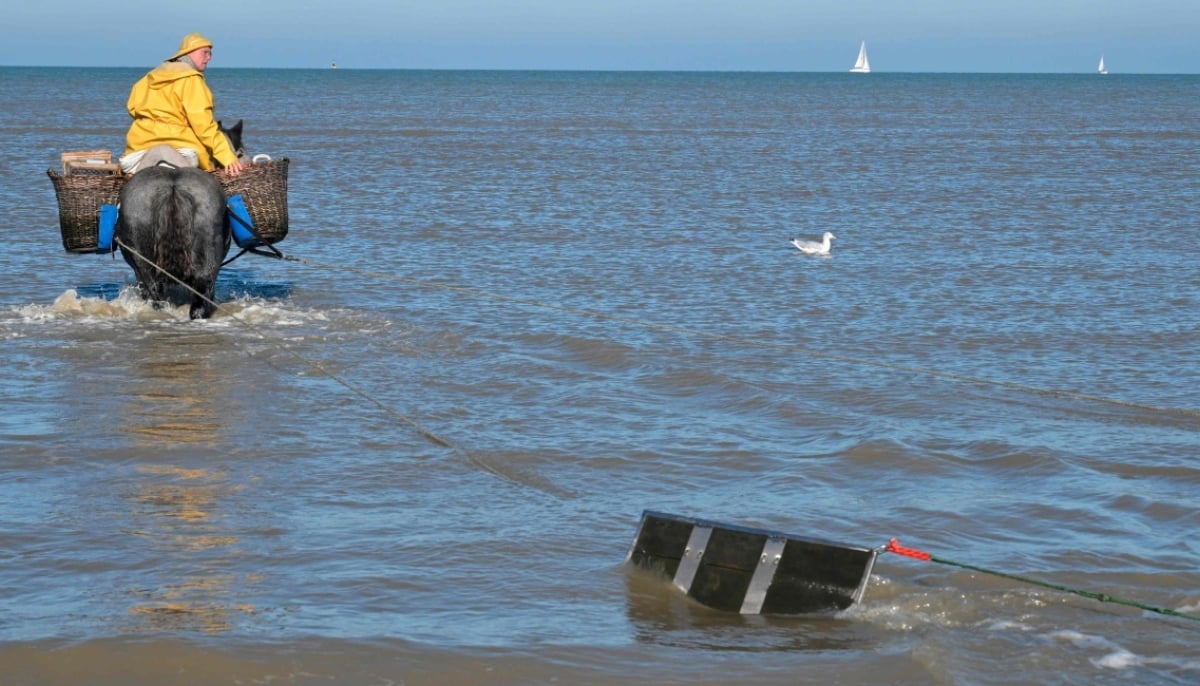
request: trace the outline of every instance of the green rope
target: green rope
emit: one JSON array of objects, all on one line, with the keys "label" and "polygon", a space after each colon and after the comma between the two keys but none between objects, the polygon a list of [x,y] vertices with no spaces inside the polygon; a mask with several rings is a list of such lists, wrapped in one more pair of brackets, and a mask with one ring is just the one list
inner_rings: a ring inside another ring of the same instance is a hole
[{"label": "green rope", "polygon": [[968,564],[960,563],[930,555],[930,561],[942,564],[954,566],[1063,592],[1069,593],[1103,602],[1119,604],[1155,613],[1197,621],[1200,621],[1200,615],[1194,615],[1166,608],[1158,607],[1135,601],[1120,598],[1104,593],[1098,593],[1046,582],[1035,579],[988,569]]},{"label": "green rope", "polygon": [[1200,615],[1186,613],[1117,597],[1104,593],[1088,591],[994,570],[974,565],[956,562],[918,550],[900,546],[896,539],[892,539],[887,546],[882,547],[884,551],[918,559],[961,568],[1080,596],[1103,602],[1123,605],[1154,613],[1196,621],[1200,621]]}]

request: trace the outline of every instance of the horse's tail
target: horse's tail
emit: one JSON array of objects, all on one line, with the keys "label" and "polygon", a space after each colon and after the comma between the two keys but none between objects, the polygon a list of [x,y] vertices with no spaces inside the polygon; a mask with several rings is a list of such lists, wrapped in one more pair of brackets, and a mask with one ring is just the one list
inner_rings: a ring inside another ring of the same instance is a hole
[{"label": "horse's tail", "polygon": [[167,299],[177,282],[193,291],[191,317],[211,316],[215,282],[229,244],[224,192],[215,177],[196,168],[170,169],[154,167],[136,173],[123,187],[116,235],[126,260],[134,270],[143,293],[155,300]]},{"label": "horse's tail", "polygon": [[151,208],[154,224],[160,228],[153,246],[154,263],[175,277],[186,280],[191,273],[192,263],[192,253],[191,246],[193,241],[191,229],[192,218],[195,208],[195,200],[189,193],[182,192],[176,176],[160,193],[155,194]]}]

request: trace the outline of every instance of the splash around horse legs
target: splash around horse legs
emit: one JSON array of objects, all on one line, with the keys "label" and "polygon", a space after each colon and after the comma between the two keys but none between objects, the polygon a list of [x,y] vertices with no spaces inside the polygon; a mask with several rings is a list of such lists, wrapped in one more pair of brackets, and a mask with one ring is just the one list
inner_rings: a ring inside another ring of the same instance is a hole
[{"label": "splash around horse legs", "polygon": [[135,173],[120,191],[120,208],[115,235],[123,257],[134,271],[139,289],[146,299],[178,305],[190,303],[189,316],[194,319],[211,317],[215,309],[214,300],[216,280],[222,263],[230,247],[231,237],[224,191],[214,176],[200,169],[154,166]]}]

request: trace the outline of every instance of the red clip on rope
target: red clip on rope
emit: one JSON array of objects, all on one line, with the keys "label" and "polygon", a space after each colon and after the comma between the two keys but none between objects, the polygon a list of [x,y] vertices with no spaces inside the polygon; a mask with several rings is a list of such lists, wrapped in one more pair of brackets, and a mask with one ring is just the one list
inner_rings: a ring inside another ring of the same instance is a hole
[{"label": "red clip on rope", "polygon": [[932,557],[930,553],[911,548],[904,547],[899,544],[897,538],[892,538],[884,549],[889,552],[925,561],[931,561]]}]

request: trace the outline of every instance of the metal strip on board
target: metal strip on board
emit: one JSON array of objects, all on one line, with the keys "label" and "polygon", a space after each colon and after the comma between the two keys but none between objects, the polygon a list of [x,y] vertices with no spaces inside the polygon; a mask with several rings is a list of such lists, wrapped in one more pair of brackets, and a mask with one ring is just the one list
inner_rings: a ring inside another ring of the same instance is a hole
[{"label": "metal strip on board", "polygon": [[763,550],[748,587],[740,610],[740,614],[760,614],[768,590],[773,579],[787,541],[785,538],[768,538],[764,544]]},{"label": "metal strip on board", "polygon": [[713,529],[708,526],[696,525],[691,532],[688,542],[673,581],[675,585],[686,593],[690,588],[700,564],[705,548],[712,533]]}]

